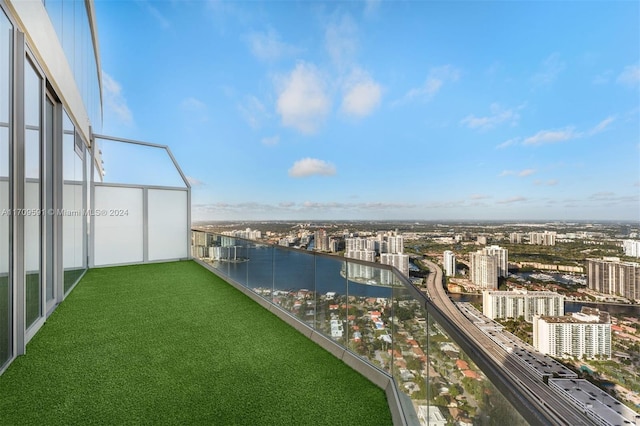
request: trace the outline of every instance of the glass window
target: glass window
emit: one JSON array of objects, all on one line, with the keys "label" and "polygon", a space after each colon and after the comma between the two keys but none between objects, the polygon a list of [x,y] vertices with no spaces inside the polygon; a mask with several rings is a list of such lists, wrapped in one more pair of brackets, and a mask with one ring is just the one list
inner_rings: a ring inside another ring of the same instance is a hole
[{"label": "glass window", "polygon": [[[185,188],[186,186],[167,151],[163,148],[99,139],[98,144],[99,149],[96,158],[102,165],[104,174],[103,181],[108,183],[164,186]],[[95,181],[100,180],[94,176]]]},{"label": "glass window", "polygon": [[[9,199],[9,160],[10,152],[9,111],[11,100],[10,78],[12,66],[11,60],[12,54],[12,26],[0,9],[0,211],[10,208]],[[4,365],[11,356],[11,334],[12,322],[11,313],[12,297],[9,282],[10,248],[9,227],[9,216],[0,214],[0,366]]]},{"label": "glass window", "polygon": [[79,278],[85,269],[84,242],[84,230],[83,225],[84,221],[83,210],[84,203],[83,170],[83,163],[84,151],[76,149],[75,130],[73,124],[65,112],[63,116],[63,208],[66,213],[63,217],[63,258],[64,280],[64,292],[69,291]]},{"label": "glass window", "polygon": [[[41,124],[42,80],[37,72],[29,62],[25,60],[25,172],[26,178],[24,200],[25,211],[37,212],[42,208],[41,200],[40,164],[41,160]],[[41,315],[42,307],[41,274],[41,229],[40,216],[34,214],[25,216],[24,220],[25,236],[25,256],[26,328],[30,327]]]}]

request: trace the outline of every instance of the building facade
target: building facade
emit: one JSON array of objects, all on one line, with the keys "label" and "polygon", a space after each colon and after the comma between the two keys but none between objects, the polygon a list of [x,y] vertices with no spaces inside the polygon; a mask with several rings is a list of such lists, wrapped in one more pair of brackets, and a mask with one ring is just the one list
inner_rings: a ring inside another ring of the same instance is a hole
[{"label": "building facade", "polygon": [[485,289],[492,290],[498,288],[498,266],[496,257],[485,253],[481,250],[474,253],[470,253],[470,279],[475,285],[484,290]]},{"label": "building facade", "polygon": [[564,296],[555,292],[545,291],[483,291],[483,314],[492,319],[497,319],[518,318],[522,316],[528,322],[532,322],[535,315],[544,316],[564,316]]},{"label": "building facade", "polygon": [[531,232],[527,235],[529,235],[529,243],[533,245],[537,245],[554,246],[556,243],[556,232],[550,231],[545,231],[543,232]]},{"label": "building facade", "polygon": [[444,269],[446,276],[455,276],[456,272],[456,256],[452,251],[448,250],[444,252],[443,259],[443,263]]},{"label": "building facade", "polygon": [[380,255],[380,263],[393,266],[399,270],[405,277],[409,277],[409,256],[404,254],[398,254],[384,253]]},{"label": "building facade", "polygon": [[485,247],[483,250],[484,253],[495,257],[498,270],[498,277],[508,277],[508,250],[500,247],[496,245],[491,245],[493,246]]},{"label": "building facade", "polygon": [[[0,370],[1,372],[26,349],[26,345],[90,267],[189,257],[190,201],[189,184],[166,147],[137,141],[124,141],[98,134],[102,126],[101,67],[93,1],[68,0],[50,1],[24,1],[0,0]],[[138,155],[112,156],[110,161],[131,162],[129,167],[144,170],[151,158],[146,153],[160,149],[172,168],[164,175],[170,183],[151,181],[123,181],[120,186],[104,179],[103,151],[110,152],[115,143],[127,153],[135,151]],[[127,216],[100,216],[90,212],[127,211]]]},{"label": "building facade", "polygon": [[624,240],[623,243],[623,249],[625,256],[640,258],[640,240]]},{"label": "building facade", "polygon": [[533,344],[536,349],[544,354],[559,358],[594,359],[611,359],[611,323],[608,313],[599,311],[597,309],[584,308],[581,313],[574,313],[570,316],[546,317],[537,315],[533,317]]},{"label": "building facade", "polygon": [[602,259],[587,259],[587,285],[589,289],[605,294],[618,295],[633,300],[640,300],[640,263],[632,262],[624,262],[616,257],[606,257]]}]

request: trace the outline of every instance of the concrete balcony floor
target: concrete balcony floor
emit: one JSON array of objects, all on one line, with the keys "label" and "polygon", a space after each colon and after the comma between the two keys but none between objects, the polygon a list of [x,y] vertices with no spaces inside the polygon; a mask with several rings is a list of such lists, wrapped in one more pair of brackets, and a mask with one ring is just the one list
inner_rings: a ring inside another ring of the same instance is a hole
[{"label": "concrete balcony floor", "polygon": [[392,423],[385,392],[225,282],[193,261],[95,269],[91,269],[28,345],[26,355],[19,357],[0,378],[0,424],[125,424],[308,425],[387,425]]}]

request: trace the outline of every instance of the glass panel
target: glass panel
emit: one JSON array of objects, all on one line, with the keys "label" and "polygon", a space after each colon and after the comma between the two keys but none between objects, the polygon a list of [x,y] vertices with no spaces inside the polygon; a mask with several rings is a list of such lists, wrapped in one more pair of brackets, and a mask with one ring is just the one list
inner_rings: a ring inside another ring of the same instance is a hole
[{"label": "glass panel", "polygon": [[318,296],[316,302],[315,328],[333,340],[345,345],[346,333],[344,329],[346,322],[347,287],[346,264],[342,259],[319,256],[315,260],[316,289]]},{"label": "glass panel", "polygon": [[[186,258],[188,254],[186,236],[188,231],[187,214],[187,192],[178,190],[150,190],[148,192],[148,252],[149,260],[158,260]],[[115,211],[112,213],[126,215],[128,211]]]},{"label": "glass panel", "polygon": [[[12,33],[13,29],[5,15],[0,10],[0,211],[10,208],[9,191],[9,160],[10,154],[9,111],[11,99],[11,91],[10,87],[12,63]],[[11,313],[12,297],[9,282],[10,250],[9,215],[0,213],[0,367],[5,364],[11,356],[11,336],[12,320]]]},{"label": "glass panel", "polygon": [[393,348],[392,375],[402,393],[400,401],[405,405],[405,410],[413,409],[412,400],[425,400],[428,389],[428,382],[425,378],[428,374],[427,364],[426,312],[422,309],[419,301],[413,297],[403,281],[393,272],[390,276],[390,284],[393,290],[393,300],[392,315],[390,319],[392,332]]},{"label": "glass panel", "polygon": [[273,281],[274,267],[275,247],[265,244],[253,243],[249,252],[249,256],[250,260],[248,264],[247,279],[247,286],[254,291],[270,301],[273,290]]},{"label": "glass panel", "polygon": [[388,319],[391,309],[392,289],[388,284],[382,284],[381,275],[385,270],[369,265],[348,261],[347,266],[349,287],[348,291],[350,299],[347,319],[349,326],[349,338],[348,347],[350,351],[362,357],[375,366],[389,372],[390,360],[387,352],[391,349],[392,337]]},{"label": "glass panel", "polygon": [[[235,281],[246,287],[247,283],[248,266],[250,259],[249,251],[251,246],[250,242],[243,240],[234,238],[230,241],[224,247],[220,247],[219,254],[214,254],[215,257],[221,262],[225,263],[227,267],[227,273],[230,278]],[[219,249],[214,249],[215,251]]]},{"label": "glass panel", "polygon": [[9,128],[4,126],[0,125],[0,177],[9,177]]},{"label": "glass panel", "polygon": [[[306,317],[307,307],[307,300],[315,300],[313,294],[315,290],[314,269],[314,256],[306,252],[276,248],[275,252],[274,267],[274,288],[272,296],[273,303],[277,304],[290,313],[304,321]],[[315,310],[315,306],[310,306],[308,309]]]},{"label": "glass panel", "polygon": [[71,132],[75,131],[75,129],[74,125],[66,111],[63,111],[63,131],[67,132]]},{"label": "glass panel", "polygon": [[[9,282],[9,256],[10,252],[9,241],[9,216],[4,214],[0,214],[0,366],[2,366],[9,357],[10,341],[10,333],[11,319],[10,314],[11,296]],[[9,183],[7,177],[0,177],[0,210],[9,209]],[[1,151],[0,155],[8,155],[8,151]]]},{"label": "glass panel", "polygon": [[176,187],[185,188],[185,184],[166,150],[162,148],[98,139],[97,144],[103,162],[104,178],[104,183],[131,184]]},{"label": "glass panel", "polygon": [[[54,106],[51,100],[47,97],[45,103],[45,161],[46,179],[44,180],[45,188],[43,195],[44,206],[42,207],[47,211],[53,208],[53,197],[54,191],[52,165],[53,167],[53,146],[55,126],[54,125]],[[45,281],[46,297],[47,302],[51,301],[55,298],[55,293],[53,267],[53,221],[54,215],[50,214],[43,215],[45,231],[44,236],[46,250],[45,261],[46,265],[45,270],[46,277]]]},{"label": "glass panel", "polygon": [[[399,391],[400,403],[407,418],[417,418],[421,424],[499,424],[522,425],[528,424],[468,356],[428,314],[422,297],[416,298],[406,279],[392,271],[372,263],[315,255],[305,251],[289,250],[276,246],[244,241],[234,237],[196,232],[192,233],[192,253],[197,257],[203,257],[236,281],[242,282],[245,270],[248,274],[249,287],[333,340],[393,377]],[[248,272],[244,267],[228,266],[231,262],[220,262],[220,253],[242,253],[248,246]],[[273,291],[269,290],[271,279],[275,283]],[[215,253],[214,260],[209,260],[209,253]]]},{"label": "glass panel", "polygon": [[[96,265],[105,265],[138,262],[143,262],[143,189],[133,188],[107,187],[95,186],[95,215],[91,218],[94,220],[95,240],[94,249]],[[119,213],[126,211],[126,215]]]},{"label": "glass panel", "polygon": [[4,14],[0,10],[0,126],[4,125],[8,125],[9,119],[9,110],[11,98],[11,87],[10,85],[11,79],[12,35],[12,27]]},{"label": "glass panel", "polygon": [[42,208],[40,179],[41,145],[40,117],[42,94],[41,78],[27,61],[25,65],[25,120],[28,127],[25,132],[25,173],[26,177],[25,190],[25,199],[24,203],[26,215],[24,220],[25,234],[25,257],[26,283],[25,287],[26,299],[26,328],[30,327],[41,315],[42,305],[41,278],[41,218],[37,213]]},{"label": "glass panel", "polygon": [[63,13],[62,15],[63,0],[45,0],[44,2],[47,12],[52,23],[55,29],[59,39],[62,40],[62,25]]},{"label": "glass panel", "polygon": [[65,294],[74,285],[85,269],[84,242],[84,230],[83,226],[85,222],[83,196],[83,160],[76,150],[74,126],[65,111],[63,117],[63,128],[65,132],[63,136],[63,208],[65,213],[62,219],[63,235],[63,254],[64,288]]},{"label": "glass panel", "polygon": [[[91,194],[91,167],[92,155],[89,149],[86,149],[84,158],[83,183],[84,193],[83,206],[88,212],[91,208],[92,201]],[[89,251],[90,234],[92,217],[90,214],[87,214],[83,223],[84,228],[83,235],[84,258],[86,259]],[[76,132],[76,138],[79,138]]]}]

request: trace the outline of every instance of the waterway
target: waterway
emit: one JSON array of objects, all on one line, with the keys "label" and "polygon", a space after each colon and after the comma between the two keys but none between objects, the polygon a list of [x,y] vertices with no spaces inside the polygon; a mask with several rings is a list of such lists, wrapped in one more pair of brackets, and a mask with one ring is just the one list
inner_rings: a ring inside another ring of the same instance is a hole
[{"label": "waterway", "polygon": [[[345,261],[340,258],[332,258],[321,256],[314,256],[304,251],[294,251],[274,248],[263,247],[252,248],[241,255],[250,259],[246,262],[213,262],[213,266],[219,269],[236,281],[254,288],[267,288],[277,290],[289,291],[305,289],[322,294],[329,292],[334,292],[339,295],[350,295],[363,297],[392,298],[392,289],[388,287],[363,284],[352,281],[348,281],[340,274]],[[379,269],[374,269],[377,273],[379,279]]]}]

